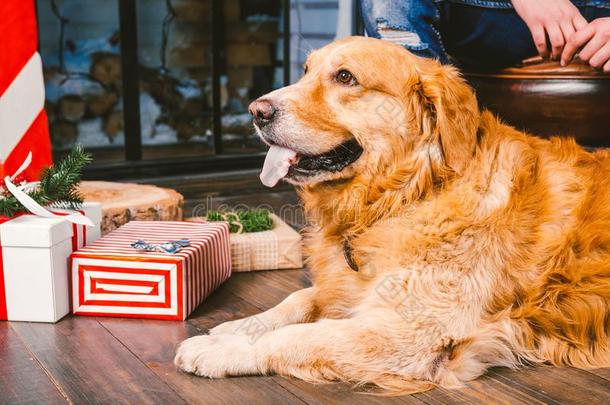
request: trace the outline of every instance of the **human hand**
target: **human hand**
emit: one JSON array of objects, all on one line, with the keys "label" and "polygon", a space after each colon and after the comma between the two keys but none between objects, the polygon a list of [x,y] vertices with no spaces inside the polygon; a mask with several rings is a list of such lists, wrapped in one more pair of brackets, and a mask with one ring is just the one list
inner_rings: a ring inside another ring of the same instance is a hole
[{"label": "human hand", "polygon": [[528,27],[531,33],[536,47],[540,55],[544,58],[549,57],[549,50],[547,44],[547,35],[551,46],[550,52],[553,59],[559,59],[566,43],[575,32],[586,27],[588,23],[577,8],[568,0],[512,0],[513,5],[517,14],[521,17]]},{"label": "human hand", "polygon": [[600,69],[607,73],[610,73],[610,17],[600,18],[593,21],[583,28],[577,31],[568,41],[561,56],[561,64],[564,66],[572,60],[577,50],[583,47],[579,54],[580,59],[588,62],[590,66]]}]

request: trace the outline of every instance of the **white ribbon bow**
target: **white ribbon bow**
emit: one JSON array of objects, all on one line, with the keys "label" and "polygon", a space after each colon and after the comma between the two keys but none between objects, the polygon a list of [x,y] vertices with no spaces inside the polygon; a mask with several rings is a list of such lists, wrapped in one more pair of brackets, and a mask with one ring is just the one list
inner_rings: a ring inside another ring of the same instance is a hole
[{"label": "white ribbon bow", "polygon": [[60,218],[65,219],[74,224],[89,226],[94,226],[94,223],[87,217],[77,212],[66,215],[62,215],[51,212],[39,204],[26,193],[26,191],[35,188],[39,182],[27,183],[21,186],[16,186],[13,182],[15,178],[28,168],[32,160],[32,154],[30,151],[25,160],[16,172],[11,176],[6,176],[4,180],[7,190],[31,213],[38,216],[48,218]]}]

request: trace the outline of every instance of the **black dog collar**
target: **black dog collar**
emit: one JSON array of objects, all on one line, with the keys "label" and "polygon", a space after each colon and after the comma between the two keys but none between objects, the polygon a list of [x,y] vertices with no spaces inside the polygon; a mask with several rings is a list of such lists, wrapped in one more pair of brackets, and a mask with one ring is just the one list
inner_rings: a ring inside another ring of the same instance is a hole
[{"label": "black dog collar", "polygon": [[345,260],[348,265],[353,271],[358,272],[359,268],[354,259],[353,254],[353,250],[349,239],[348,238],[344,238],[343,245],[343,251]]}]

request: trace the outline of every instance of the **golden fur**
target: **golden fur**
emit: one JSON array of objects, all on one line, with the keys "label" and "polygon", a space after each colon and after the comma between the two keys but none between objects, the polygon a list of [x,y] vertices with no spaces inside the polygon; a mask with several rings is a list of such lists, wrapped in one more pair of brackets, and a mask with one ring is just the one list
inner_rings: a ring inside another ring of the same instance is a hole
[{"label": "golden fur", "polygon": [[[314,382],[339,381],[375,385],[393,394],[422,391],[434,386],[455,387],[482,374],[490,367],[542,362],[586,368],[610,365],[610,153],[590,153],[567,138],[540,139],[508,127],[488,111],[480,112],[473,92],[454,68],[414,56],[399,46],[373,39],[355,37],[337,42],[312,53],[307,63],[308,71],[298,83],[265,96],[279,103],[287,123],[277,123],[281,142],[296,149],[321,152],[353,136],[365,148],[362,157],[338,174],[324,174],[310,181],[296,180],[310,223],[305,243],[314,286],[293,294],[275,308],[255,317],[267,331],[254,341],[239,334],[244,321],[228,322],[213,329],[210,335],[189,339],[179,348],[175,363],[183,370],[210,377],[230,375],[279,373]],[[358,79],[358,86],[343,86],[333,79],[340,69],[348,69]],[[342,247],[347,238],[360,271],[354,272],[347,266]]]}]

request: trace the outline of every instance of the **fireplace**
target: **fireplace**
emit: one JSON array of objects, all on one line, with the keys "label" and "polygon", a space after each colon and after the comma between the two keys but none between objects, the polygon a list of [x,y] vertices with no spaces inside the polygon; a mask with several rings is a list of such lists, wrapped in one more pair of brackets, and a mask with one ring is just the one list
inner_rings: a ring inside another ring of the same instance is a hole
[{"label": "fireplace", "polygon": [[55,158],[61,157],[77,142],[94,154],[95,162],[85,177],[126,178],[244,168],[260,165],[264,148],[253,130],[247,108],[250,100],[290,82],[290,13],[288,0],[37,0],[41,54],[43,59],[48,114]]}]

